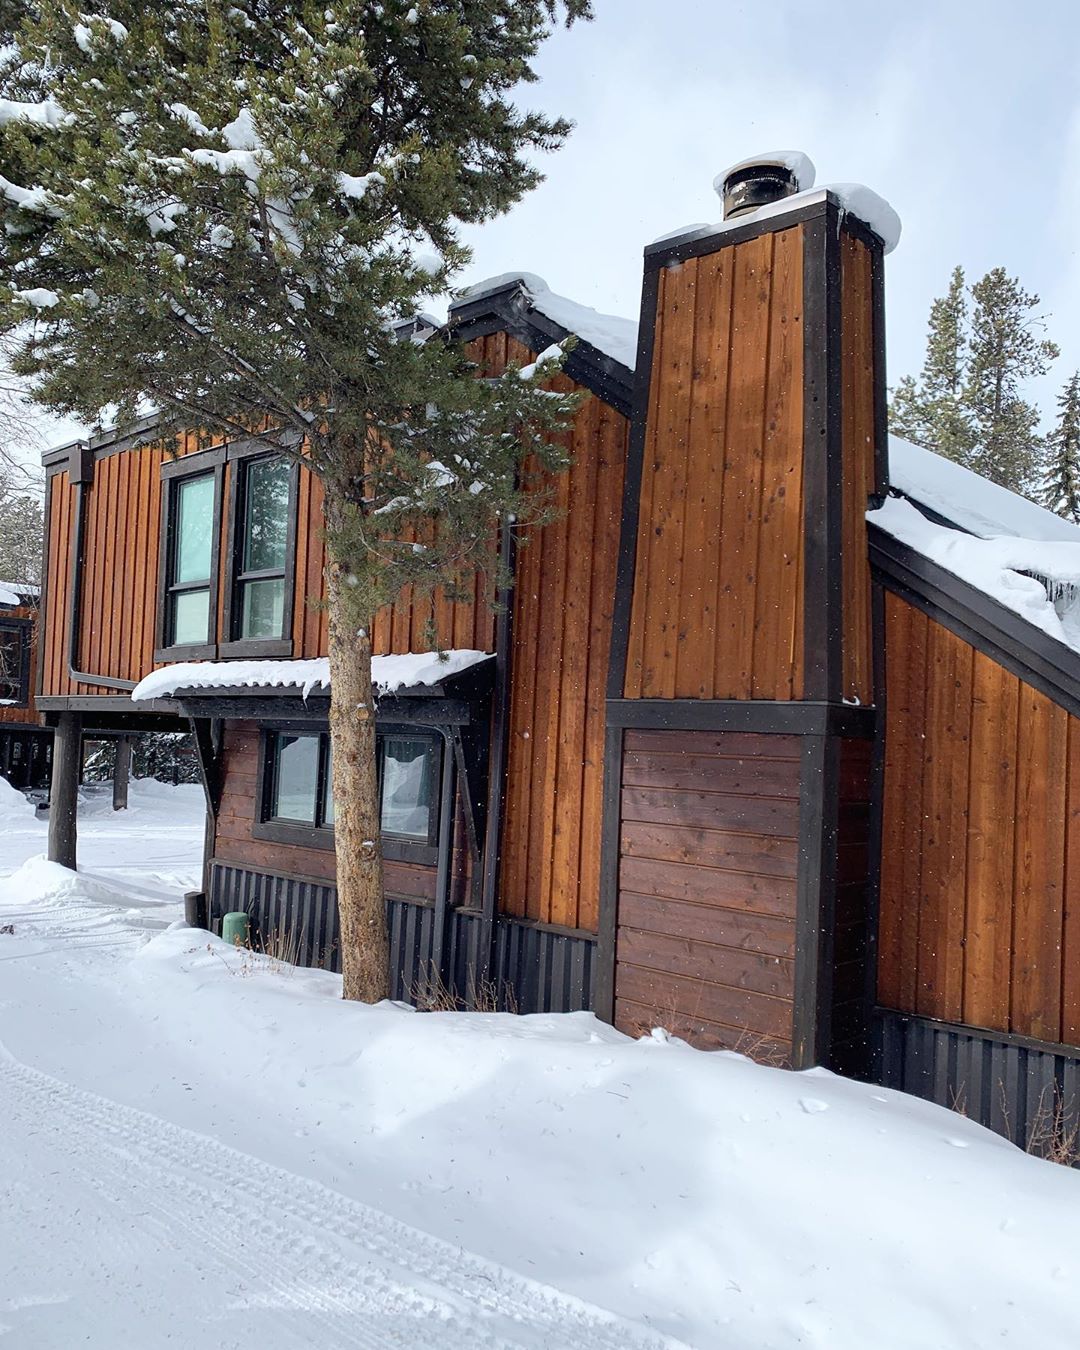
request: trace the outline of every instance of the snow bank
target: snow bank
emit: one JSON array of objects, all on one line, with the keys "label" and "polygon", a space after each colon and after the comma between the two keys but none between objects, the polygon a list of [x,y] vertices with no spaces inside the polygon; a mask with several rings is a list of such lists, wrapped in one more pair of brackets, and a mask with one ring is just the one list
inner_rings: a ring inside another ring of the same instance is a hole
[{"label": "snow bank", "polygon": [[526,272],[511,272],[492,277],[467,288],[457,303],[472,302],[518,281],[524,286],[536,310],[583,341],[632,371],[636,361],[638,326],[635,320],[604,314],[552,291],[545,280],[535,274]]},{"label": "snow bank", "polygon": [[20,595],[7,583],[0,582],[0,604],[11,606],[18,606],[22,603]]},{"label": "snow bank", "polygon": [[[295,1170],[317,1171],[395,1216],[677,1338],[688,1346],[736,1350],[804,1346],[846,1350],[1005,1346],[1071,1350],[1080,1340],[1080,1250],[1073,1239],[1080,1175],[1035,1160],[958,1115],[897,1093],[812,1071],[798,1074],[762,1067],[734,1054],[697,1052],[659,1032],[635,1042],[584,1013],[560,1016],[419,1014],[395,1005],[342,1005],[338,977],[311,971],[288,974],[201,935],[172,930],[143,947],[132,968],[172,1043],[154,1059],[161,1073],[174,1071],[208,1103],[227,1093],[263,1123],[278,1121]],[[222,1024],[230,1026],[229,1055],[219,1056]]]},{"label": "snow bank", "polygon": [[943,456],[890,434],[889,441],[889,479],[892,486],[961,527],[981,536],[1008,534],[1028,539],[1080,543],[1080,527],[1050,511]]},{"label": "snow bank", "polygon": [[1010,535],[982,538],[930,522],[912,503],[892,496],[877,510],[866,513],[869,521],[994,599],[1067,646],[1080,652],[1080,614],[1076,613],[1080,574],[1080,538],[1071,542],[1031,540]]},{"label": "snow bank", "polygon": [[[142,680],[131,693],[135,702],[171,697],[178,690],[207,690],[239,688],[299,688],[305,699],[315,688],[329,690],[329,663],[327,657],[307,660],[230,661],[177,663],[153,672]],[[406,689],[431,687],[490,658],[492,654],[462,648],[441,653],[431,652],[372,657],[372,679],[378,695],[393,694]]]},{"label": "snow bank", "polygon": [[34,808],[21,791],[12,786],[4,777],[0,776],[0,829],[7,823],[24,824],[28,818],[34,818]]}]

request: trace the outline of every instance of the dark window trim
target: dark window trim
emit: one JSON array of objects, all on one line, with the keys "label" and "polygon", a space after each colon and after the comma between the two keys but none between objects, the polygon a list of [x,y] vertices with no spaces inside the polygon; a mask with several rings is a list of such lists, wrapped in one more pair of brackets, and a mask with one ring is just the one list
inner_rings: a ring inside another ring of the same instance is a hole
[{"label": "dark window trim", "polygon": [[0,615],[0,632],[15,632],[19,639],[17,683],[17,695],[14,700],[0,704],[0,716],[6,708],[28,709],[30,702],[30,669],[33,620],[26,618]]},{"label": "dark window trim", "polygon": [[[162,506],[158,569],[155,663],[194,659],[213,659],[217,654],[217,601],[220,587],[221,517],[225,455],[224,447],[169,461],[162,465]],[[212,475],[214,483],[213,514],[211,533],[211,554],[208,638],[205,644],[177,644],[168,642],[170,598],[175,588],[170,583],[174,559],[176,512],[180,485],[186,480]]]},{"label": "dark window trim", "polygon": [[236,637],[242,611],[238,596],[241,583],[243,539],[240,534],[240,518],[245,505],[247,471],[253,462],[283,458],[282,452],[258,443],[244,441],[229,446],[228,457],[231,466],[228,506],[226,520],[226,574],[223,603],[223,621],[219,655],[230,658],[292,657],[294,649],[292,634],[295,607],[299,482],[299,462],[294,459],[290,464],[286,546],[282,635],[278,638],[248,639]]},{"label": "dark window trim", "polygon": [[[276,722],[261,728],[255,792],[255,818],[251,830],[254,838],[301,847],[331,850],[335,847],[333,827],[291,822],[270,817],[273,782],[273,751],[278,733],[318,735],[320,740],[318,795],[315,820],[320,819],[324,808],[325,776],[328,767],[329,733],[313,731],[310,722]],[[385,832],[380,835],[384,859],[434,867],[438,863],[440,799],[436,799],[429,821],[429,837],[426,843]],[[435,728],[400,725],[378,725],[377,734],[380,745],[378,765],[380,796],[382,784],[382,742],[389,736],[429,740],[436,751],[435,779],[441,799],[443,756],[447,754],[446,738]]]}]

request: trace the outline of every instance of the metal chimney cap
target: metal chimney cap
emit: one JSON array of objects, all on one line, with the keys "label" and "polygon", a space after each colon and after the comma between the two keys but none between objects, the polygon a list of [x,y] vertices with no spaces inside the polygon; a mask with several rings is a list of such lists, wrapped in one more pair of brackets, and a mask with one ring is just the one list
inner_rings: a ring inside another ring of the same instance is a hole
[{"label": "metal chimney cap", "polygon": [[723,198],[725,220],[732,219],[812,187],[815,176],[814,164],[800,151],[769,153],[739,162],[714,179],[714,188]]}]

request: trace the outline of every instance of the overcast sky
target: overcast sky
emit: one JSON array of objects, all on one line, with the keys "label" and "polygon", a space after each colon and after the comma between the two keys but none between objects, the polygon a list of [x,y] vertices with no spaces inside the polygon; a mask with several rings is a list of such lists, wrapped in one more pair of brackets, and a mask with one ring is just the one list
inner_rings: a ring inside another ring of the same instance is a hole
[{"label": "overcast sky", "polygon": [[[553,36],[537,62],[542,81],[527,93],[531,104],[573,117],[577,128],[564,150],[544,160],[548,180],[508,216],[468,235],[476,257],[465,282],[517,269],[540,273],[552,288],[599,309],[637,317],[643,245],[680,225],[720,219],[711,179],[730,164],[760,151],[801,148],[816,162],[818,183],[861,181],[887,198],[903,219],[903,237],[886,264],[890,384],[921,363],[927,309],[958,261],[973,279],[1000,263],[1040,295],[1063,356],[1033,394],[1047,410],[1067,375],[1080,364],[1080,5],[1074,0],[1019,4],[993,0],[911,0],[899,5],[870,5],[842,0],[772,0],[745,4],[724,0],[595,0],[596,21]],[[54,444],[67,428],[50,428]]]},{"label": "overcast sky", "polygon": [[678,225],[719,220],[722,208],[710,185],[717,172],[755,152],[803,149],[817,166],[817,183],[860,181],[887,198],[900,214],[904,236],[885,264],[890,383],[921,364],[927,310],[957,262],[974,278],[1001,264],[1041,297],[1063,355],[1035,393],[1046,407],[1080,359],[1080,8],[1076,0],[1005,3],[995,0],[917,0],[881,5],[825,0],[594,0],[596,21],[552,38],[537,64],[543,81],[530,92],[532,103],[572,116],[578,126],[565,149],[545,161],[547,181],[508,216],[469,236],[476,255],[469,280],[521,268],[538,273],[555,289],[595,308],[637,317],[643,245]]}]

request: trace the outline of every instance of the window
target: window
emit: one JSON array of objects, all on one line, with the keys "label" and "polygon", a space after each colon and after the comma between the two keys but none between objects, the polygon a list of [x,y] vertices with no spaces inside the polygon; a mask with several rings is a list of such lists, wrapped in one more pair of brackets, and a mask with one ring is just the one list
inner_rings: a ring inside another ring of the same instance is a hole
[{"label": "window", "polygon": [[8,705],[25,706],[29,698],[29,624],[25,621],[8,620],[0,623],[0,704]]},{"label": "window", "polygon": [[215,588],[217,473],[211,471],[172,480],[169,485],[169,497],[163,647],[204,648],[213,641],[213,609],[211,598]]},{"label": "window", "polygon": [[[330,736],[299,730],[274,730],[266,733],[262,768],[261,811],[254,835],[286,842],[331,847],[335,816],[330,765]],[[442,739],[433,733],[404,731],[380,733],[377,742],[383,844],[386,857],[433,863],[437,855],[442,754]]]},{"label": "window", "polygon": [[234,621],[232,638],[239,641],[282,640],[285,634],[287,564],[293,475],[291,464],[280,458],[261,458],[238,463],[239,485],[237,496],[236,547],[234,569]]}]

